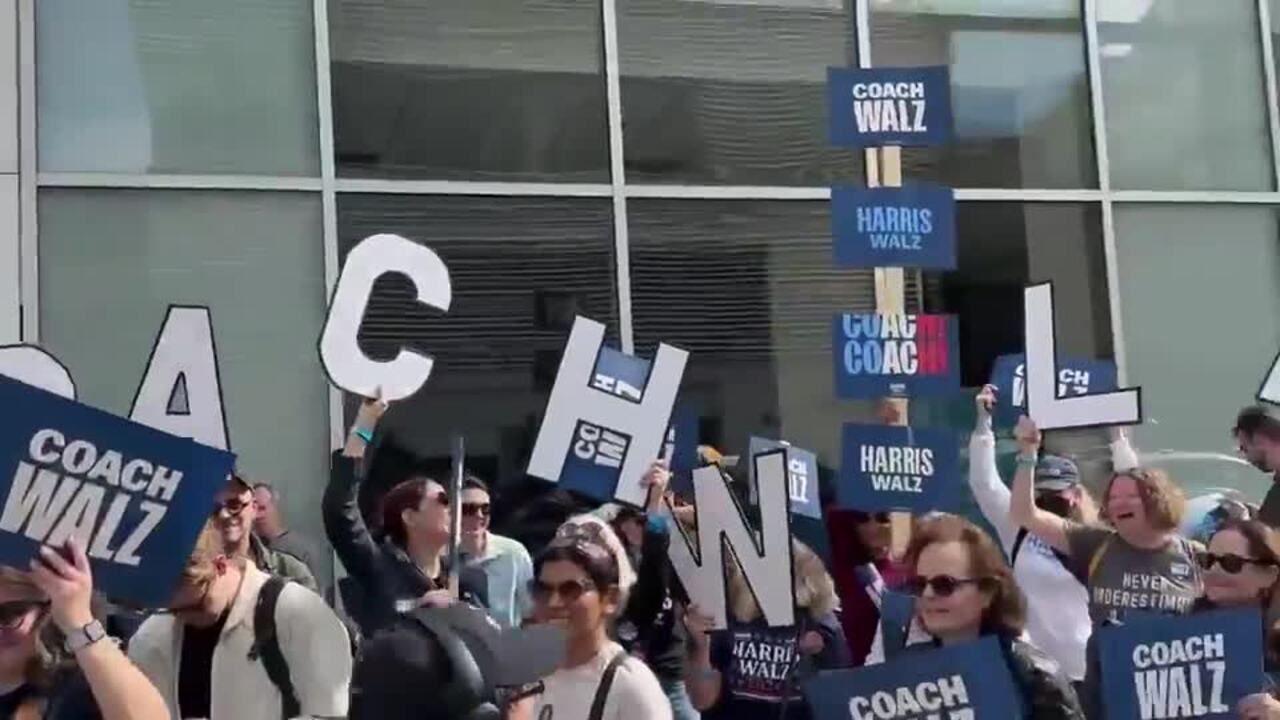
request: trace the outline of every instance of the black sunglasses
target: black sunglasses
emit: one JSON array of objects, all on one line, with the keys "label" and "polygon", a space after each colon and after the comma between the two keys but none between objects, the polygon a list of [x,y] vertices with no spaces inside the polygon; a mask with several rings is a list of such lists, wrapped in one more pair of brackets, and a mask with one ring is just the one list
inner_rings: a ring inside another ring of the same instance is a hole
[{"label": "black sunglasses", "polygon": [[591,581],[582,581],[572,580],[559,583],[547,583],[540,580],[535,580],[530,583],[531,594],[536,601],[545,603],[550,600],[552,596],[558,596],[568,603],[574,602],[587,592],[596,589]]},{"label": "black sunglasses", "polygon": [[1225,572],[1229,574],[1239,574],[1247,564],[1251,564],[1263,567],[1273,567],[1274,563],[1264,560],[1243,557],[1235,554],[1215,554],[1207,552],[1197,554],[1197,562],[1204,570],[1209,570],[1216,564]]},{"label": "black sunglasses", "polygon": [[19,624],[31,611],[38,611],[42,613],[50,606],[50,602],[41,600],[17,600],[0,603],[0,626],[7,627],[13,627]]},{"label": "black sunglasses", "polygon": [[913,596],[919,597],[923,595],[926,588],[931,588],[937,597],[950,597],[962,586],[972,584],[977,585],[983,582],[983,578],[958,578],[947,575],[940,575],[931,577],[915,576],[907,580],[906,587]]},{"label": "black sunglasses", "polygon": [[491,507],[489,503],[463,503],[461,507],[462,515],[465,516],[490,517]]}]

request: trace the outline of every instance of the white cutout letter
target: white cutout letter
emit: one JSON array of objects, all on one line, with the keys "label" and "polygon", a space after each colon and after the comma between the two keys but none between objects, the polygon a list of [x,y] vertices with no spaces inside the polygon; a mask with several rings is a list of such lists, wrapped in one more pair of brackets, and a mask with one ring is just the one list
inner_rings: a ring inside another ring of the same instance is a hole
[{"label": "white cutout letter", "polygon": [[407,276],[415,286],[418,302],[448,312],[452,294],[448,270],[442,260],[430,249],[394,234],[378,234],[362,240],[348,254],[335,287],[319,344],[321,361],[333,385],[348,392],[371,398],[381,386],[383,400],[392,401],[411,396],[428,380],[434,359],[403,348],[393,360],[383,362],[370,359],[358,346],[357,335],[376,280],[384,274],[397,271]]},{"label": "white cutout letter", "polygon": [[660,343],[641,401],[637,403],[590,387],[599,351],[604,340],[605,326],[580,316],[575,319],[529,464],[528,474],[553,482],[558,482],[579,420],[631,437],[618,477],[614,498],[641,507],[648,493],[641,480],[653,461],[660,455],[688,355],[686,351]]},{"label": "white cutout letter", "polygon": [[1260,400],[1276,404],[1280,404],[1280,354],[1278,354],[1275,360],[1268,376],[1264,381],[1263,385],[1257,396]]},{"label": "white cutout letter", "polygon": [[133,421],[219,449],[229,449],[228,436],[210,313],[208,308],[171,305],[155,343],[142,381],[135,396],[129,416]]},{"label": "white cutout letter", "polygon": [[714,629],[727,628],[727,596],[725,574],[725,545],[730,549],[769,626],[788,626],[794,624],[793,571],[786,457],[784,449],[758,454],[754,459],[755,476],[758,484],[762,545],[757,545],[755,537],[733,493],[717,468],[704,466],[692,472],[697,518],[696,538],[692,539],[677,522],[680,538],[673,537],[669,547],[669,560],[693,602],[715,619]]},{"label": "white cutout letter", "polygon": [[40,348],[33,345],[20,344],[0,347],[0,373],[25,383],[70,399],[76,399],[76,387],[68,369],[54,356]]},{"label": "white cutout letter", "polygon": [[1025,288],[1026,405],[1027,413],[1042,430],[1104,426],[1141,424],[1141,388],[1120,389],[1113,392],[1063,398],[1058,396],[1053,291],[1051,282]]}]

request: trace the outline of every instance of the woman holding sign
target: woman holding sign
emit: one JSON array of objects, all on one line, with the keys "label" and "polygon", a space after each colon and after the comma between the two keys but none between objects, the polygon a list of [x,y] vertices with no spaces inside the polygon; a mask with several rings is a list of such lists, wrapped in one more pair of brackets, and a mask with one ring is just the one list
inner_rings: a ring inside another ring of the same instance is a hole
[{"label": "woman holding sign", "polygon": [[792,627],[768,627],[746,579],[730,556],[724,556],[728,578],[729,630],[708,635],[713,621],[695,605],[688,607],[684,617],[689,634],[690,658],[686,668],[686,681],[695,706],[702,711],[703,720],[806,720],[811,716],[799,689],[804,679],[818,671],[851,666],[847,643],[834,613],[839,604],[834,585],[819,555],[793,538],[793,566],[796,625]]},{"label": "woman holding sign", "polygon": [[1054,661],[1021,638],[1026,622],[1026,602],[1000,549],[982,529],[957,515],[939,514],[917,522],[906,557],[912,571],[908,586],[917,599],[917,616],[926,631],[935,639],[930,643],[910,648],[935,647],[962,643],[993,635],[999,638],[1008,669],[1025,702],[1023,717],[1039,720],[1075,720],[1084,717],[1073,688]]},{"label": "woman holding sign", "polygon": [[[1014,432],[1021,450],[1011,496],[1010,522],[1025,529],[1065,556],[1068,565],[1087,587],[1089,613],[1094,626],[1122,622],[1126,611],[1187,614],[1201,591],[1201,577],[1196,561],[1197,545],[1177,534],[1185,509],[1185,498],[1176,484],[1162,470],[1141,468],[1116,471],[1106,485],[1101,513],[1107,526],[1093,526],[1075,522],[1037,506],[1033,483],[1034,471],[1040,461],[1041,434],[1033,421],[1024,415]],[[1101,717],[1094,633],[1086,651],[1087,669],[1081,697],[1091,717]]]},{"label": "woman holding sign", "polygon": [[[1259,609],[1265,616],[1275,593],[1276,584],[1280,579],[1280,535],[1260,521],[1232,519],[1222,524],[1209,539],[1207,550],[1197,557],[1204,576],[1204,593],[1194,606],[1197,612],[1221,608],[1242,609]],[[1243,700],[1239,709],[1242,718],[1280,718],[1280,703],[1270,693],[1260,693]],[[1264,649],[1267,673],[1274,679],[1280,671],[1280,633],[1275,626],[1263,628]]]},{"label": "woman holding sign", "polygon": [[47,547],[32,561],[29,575],[7,568],[0,570],[0,718],[23,720],[162,720],[170,716],[158,691],[105,632],[90,610],[93,584],[88,558],[80,545],[74,539],[60,552]]}]

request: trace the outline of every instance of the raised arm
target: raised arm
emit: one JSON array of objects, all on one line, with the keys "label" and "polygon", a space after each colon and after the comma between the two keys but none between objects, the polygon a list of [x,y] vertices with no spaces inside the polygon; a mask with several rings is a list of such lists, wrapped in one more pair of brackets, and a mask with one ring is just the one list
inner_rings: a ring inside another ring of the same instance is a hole
[{"label": "raised arm", "polygon": [[359,486],[357,467],[363,459],[367,443],[367,436],[371,435],[387,407],[380,399],[366,399],[348,436],[343,451],[333,454],[330,478],[322,499],[322,517],[327,537],[347,571],[367,587],[372,587],[365,582],[372,576],[380,554],[377,542],[370,533],[361,513],[358,501]]},{"label": "raised arm", "polygon": [[1033,481],[1042,437],[1040,431],[1029,417],[1023,416],[1018,423],[1015,434],[1020,450],[1012,491],[1009,516],[1012,523],[1019,527],[1023,527],[1060,552],[1070,553],[1067,535],[1067,520],[1038,507],[1035,501]]},{"label": "raised arm", "polygon": [[718,703],[722,694],[723,682],[722,674],[715,668],[712,660],[711,641],[708,633],[713,623],[711,618],[705,614],[695,605],[689,605],[683,615],[689,642],[689,656],[685,665],[685,680],[692,704],[698,711],[707,711]]},{"label": "raised arm", "polygon": [[625,616],[637,627],[645,628],[653,623],[662,609],[668,590],[667,554],[670,541],[668,521],[663,510],[663,498],[671,476],[664,461],[656,461],[643,479],[648,489],[648,498],[646,504],[646,517],[636,583],[632,589]]},{"label": "raised arm", "polygon": [[[103,720],[168,720],[169,714],[164,699],[145,674],[133,664],[116,643],[106,637],[78,649],[75,654],[76,662],[86,679]],[[67,543],[65,557],[47,547],[42,549],[38,559],[32,561],[31,579],[50,599],[52,619],[65,634],[73,635],[95,620],[91,612],[92,576],[89,562],[82,546],[74,538]]]},{"label": "raised arm", "polygon": [[1112,458],[1113,472],[1120,473],[1128,471],[1138,467],[1140,463],[1136,450],[1132,446],[1126,430],[1121,427],[1112,427],[1110,431],[1111,435],[1111,442],[1110,447]]},{"label": "raised arm", "polygon": [[977,412],[977,422],[970,440],[969,467],[969,486],[985,518],[993,525],[1006,549],[1012,546],[1019,527],[1010,522],[1010,491],[1000,477],[996,463],[995,444],[991,413],[996,401],[996,388],[992,385],[986,385],[976,398]]}]

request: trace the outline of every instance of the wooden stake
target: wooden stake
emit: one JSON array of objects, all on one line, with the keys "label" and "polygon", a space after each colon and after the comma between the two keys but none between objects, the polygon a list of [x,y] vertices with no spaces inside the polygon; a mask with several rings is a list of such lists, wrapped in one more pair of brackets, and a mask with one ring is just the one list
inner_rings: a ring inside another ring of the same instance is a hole
[{"label": "wooden stake", "polygon": [[[875,268],[876,311],[882,314],[905,314],[905,273],[903,268]],[[879,187],[882,181],[885,187],[902,187],[901,147],[887,146],[880,149],[878,155],[874,149],[867,151],[867,187]],[[906,398],[883,398],[878,408],[878,415],[882,424],[892,426],[909,426],[909,404]],[[911,514],[903,512],[895,512],[890,515],[891,529],[891,551],[894,557],[903,557],[910,540]]]}]

